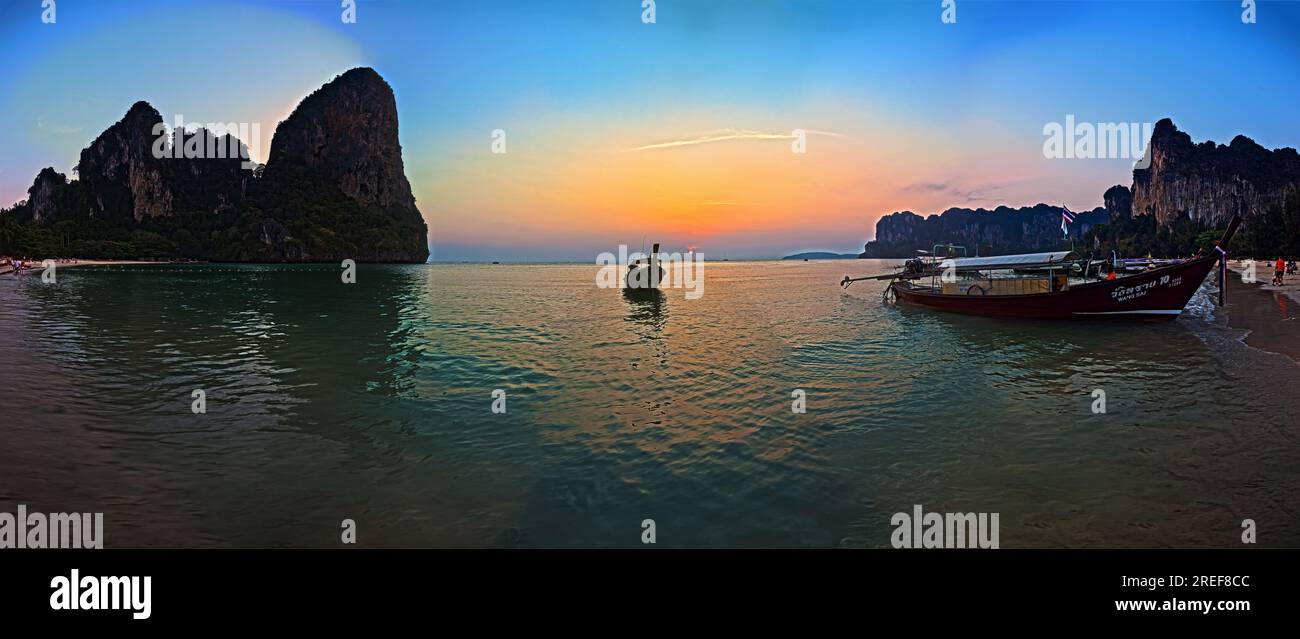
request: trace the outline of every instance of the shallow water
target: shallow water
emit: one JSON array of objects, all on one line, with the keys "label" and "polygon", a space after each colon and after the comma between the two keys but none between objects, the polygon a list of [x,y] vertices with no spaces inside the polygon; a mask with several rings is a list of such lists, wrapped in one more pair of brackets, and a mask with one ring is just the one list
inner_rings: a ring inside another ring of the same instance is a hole
[{"label": "shallow water", "polygon": [[[355,519],[362,546],[640,547],[641,520],[654,518],[660,547],[888,547],[891,515],[921,503],[926,511],[999,512],[1001,547],[1240,547],[1241,519],[1257,521],[1260,545],[1300,547],[1300,428],[1296,392],[1266,393],[1261,378],[1295,389],[1300,365],[1246,345],[1201,292],[1177,322],[1154,324],[1009,321],[946,315],[880,303],[880,281],[838,289],[839,278],[882,271],[879,261],[710,262],[700,300],[673,289],[653,301],[595,287],[595,265],[361,266],[356,284],[344,285],[332,266],[213,265],[63,269],[51,286],[34,275],[0,277],[0,511],[104,511],[106,546],[337,546],[341,519]],[[191,413],[194,389],[206,392],[206,414]],[[806,392],[807,413],[790,410],[795,389]],[[506,414],[493,413],[493,390],[506,391]],[[1095,389],[1106,392],[1106,413],[1093,414]]]},{"label": "shallow water", "polygon": [[1246,344],[1268,351],[1283,354],[1300,363],[1300,306],[1284,292],[1263,290],[1255,285],[1239,284],[1234,274],[1227,301],[1229,326],[1247,331]]}]

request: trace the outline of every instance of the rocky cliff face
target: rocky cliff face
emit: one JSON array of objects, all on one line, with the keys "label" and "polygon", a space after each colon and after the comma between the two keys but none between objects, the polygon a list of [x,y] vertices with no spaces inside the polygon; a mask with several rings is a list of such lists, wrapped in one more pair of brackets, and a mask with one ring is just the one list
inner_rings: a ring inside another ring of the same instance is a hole
[{"label": "rocky cliff face", "polygon": [[252,178],[252,171],[244,168],[240,153],[244,146],[241,141],[230,135],[217,136],[202,128],[192,132],[176,132],[171,143],[178,150],[202,145],[205,157],[198,158],[178,157],[164,160],[165,176],[168,187],[172,194],[173,210],[210,213],[222,208],[235,205],[245,198]]},{"label": "rocky cliff face", "polygon": [[[931,215],[924,218],[909,211],[898,212],[882,217],[877,224],[875,240],[866,244],[860,258],[892,258],[911,257],[917,249],[929,250],[936,244],[950,243],[966,247],[969,255],[975,255],[977,248],[980,255],[1059,250],[1065,240],[1061,230],[1062,208],[1044,204],[1018,209],[999,207],[994,210],[951,208],[938,215]],[[1090,212],[1077,214],[1074,223],[1069,225],[1070,237],[1077,240],[1095,224],[1105,223],[1110,216],[1105,209],[1097,208]]]},{"label": "rocky cliff face", "polygon": [[294,168],[305,169],[336,185],[347,195],[361,204],[383,207],[414,208],[414,200],[404,170],[399,140],[395,97],[389,85],[372,68],[356,68],[343,74],[305,98],[288,118],[278,126],[274,135],[267,170],[268,175]]},{"label": "rocky cliff face", "polygon": [[[246,190],[249,172],[242,170],[238,152],[243,143],[229,136],[217,137],[202,129],[193,132],[177,131],[169,142],[177,152],[168,152],[158,137],[164,134],[163,119],[157,110],[146,102],[141,101],[134,104],[123,118],[104,132],[87,148],[82,151],[77,169],[80,187],[86,194],[90,215],[111,220],[131,219],[138,222],[148,219],[168,216],[179,211],[211,211],[221,205],[240,201]],[[186,146],[197,150],[198,157],[185,157]]]},{"label": "rocky cliff face", "polygon": [[39,172],[32,186],[28,191],[30,211],[33,220],[38,223],[44,220],[53,219],[57,213],[64,197],[68,182],[65,175],[57,172],[52,168],[47,167]]},{"label": "rocky cliff face", "polygon": [[1288,194],[1300,188],[1300,158],[1295,149],[1287,148],[1269,151],[1245,136],[1236,136],[1229,145],[1218,145],[1211,141],[1195,144],[1187,134],[1178,130],[1168,118],[1156,123],[1149,146],[1151,161],[1149,168],[1135,170],[1133,175],[1132,206],[1134,214],[1154,215],[1161,225],[1185,213],[1193,221],[1204,227],[1222,227],[1234,215],[1240,215],[1249,223],[1250,218],[1271,206],[1280,205]]},{"label": "rocky cliff face", "polygon": [[77,169],[81,186],[88,194],[92,215],[118,220],[128,214],[137,221],[147,217],[166,215],[172,212],[172,194],[165,181],[163,160],[153,157],[154,126],[163,122],[159,112],[146,102],[141,101],[134,104],[123,118],[103,132],[90,146],[82,151]]},{"label": "rocky cliff face", "polygon": [[164,120],[147,102],[140,101],[82,151],[77,169],[79,179],[71,182],[50,167],[40,172],[29,192],[29,200],[13,209],[14,220],[44,228],[67,220],[57,239],[48,233],[41,251],[66,250],[121,257],[169,255],[235,261],[356,261],[422,262],[427,259],[427,228],[415,204],[401,156],[395,97],[389,85],[372,68],[350,70],[308,96],[277,129],[264,173],[242,168],[241,141],[204,130],[174,132],[171,140],[162,139]]},{"label": "rocky cliff face", "polygon": [[1104,207],[1110,215],[1110,219],[1119,219],[1130,218],[1132,211],[1132,194],[1129,188],[1121,185],[1115,185],[1106,191],[1103,196]]},{"label": "rocky cliff face", "polygon": [[[1243,217],[1248,231],[1252,220],[1271,208],[1280,208],[1287,197],[1300,191],[1300,155],[1290,147],[1271,151],[1240,135],[1225,146],[1209,141],[1196,144],[1167,118],[1155,125],[1148,148],[1152,160],[1148,168],[1134,170],[1132,188],[1116,185],[1103,194],[1104,206],[1078,216],[1069,233],[1077,241],[1094,226],[1139,215],[1153,215],[1161,229],[1185,214],[1199,228],[1223,228],[1234,214]],[[904,257],[937,244],[952,243],[1004,253],[1056,250],[1061,244],[1060,209],[1041,204],[1030,208],[985,210],[953,209],[924,218],[907,211],[884,216],[877,224],[875,241],[868,243],[860,257]]]},{"label": "rocky cliff face", "polygon": [[371,68],[357,68],[346,72],[308,96],[276,130],[266,168],[264,190],[273,199],[285,192],[319,189],[338,192],[354,203],[343,224],[351,228],[363,221],[364,233],[383,240],[369,243],[361,241],[297,244],[293,243],[311,233],[314,221],[288,211],[263,231],[269,249],[279,256],[297,252],[313,260],[348,258],[369,261],[424,262],[427,258],[427,228],[415,202],[404,168],[399,137],[396,103],[392,88]]}]

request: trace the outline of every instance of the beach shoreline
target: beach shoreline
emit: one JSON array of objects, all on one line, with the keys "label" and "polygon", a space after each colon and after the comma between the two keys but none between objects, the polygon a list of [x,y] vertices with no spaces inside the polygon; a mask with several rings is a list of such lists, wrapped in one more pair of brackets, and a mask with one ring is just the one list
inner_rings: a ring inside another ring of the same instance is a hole
[{"label": "beach shoreline", "polygon": [[[165,261],[123,260],[99,259],[77,259],[75,260],[55,260],[55,269],[101,266],[154,265],[170,265],[189,262]],[[23,272],[41,272],[44,268],[42,260],[23,261]],[[7,274],[15,272],[12,265],[7,264],[0,267],[0,274]]]},{"label": "beach shoreline", "polygon": [[[1276,292],[1286,295],[1295,302],[1300,303],[1300,275],[1284,276],[1284,284],[1280,286],[1273,286],[1271,282],[1273,274],[1273,261],[1257,261],[1254,263],[1255,269],[1255,280],[1252,284],[1257,284],[1260,290]],[[1227,265],[1228,269],[1240,275],[1246,271],[1247,267],[1244,260],[1228,260]],[[1242,282],[1251,285],[1252,282]]]},{"label": "beach shoreline", "polygon": [[1229,261],[1228,268],[1237,276],[1228,276],[1234,280],[1227,283],[1227,325],[1231,328],[1245,331],[1242,341],[1249,346],[1263,351],[1282,355],[1296,362],[1300,362],[1300,284],[1300,277],[1292,277],[1293,281],[1278,287],[1268,284],[1272,277],[1272,268],[1265,275],[1261,275],[1260,262],[1256,262],[1256,282],[1242,282],[1239,275],[1246,267],[1241,261]]}]

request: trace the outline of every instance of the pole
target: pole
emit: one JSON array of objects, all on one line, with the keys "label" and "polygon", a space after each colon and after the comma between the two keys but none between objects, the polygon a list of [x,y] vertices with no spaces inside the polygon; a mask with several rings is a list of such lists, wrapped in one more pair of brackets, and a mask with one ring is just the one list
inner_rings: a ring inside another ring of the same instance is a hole
[{"label": "pole", "polygon": [[1214,247],[1219,254],[1219,266],[1218,270],[1219,280],[1219,286],[1218,305],[1221,307],[1225,305],[1226,299],[1226,282],[1227,278],[1226,253],[1221,247]]}]

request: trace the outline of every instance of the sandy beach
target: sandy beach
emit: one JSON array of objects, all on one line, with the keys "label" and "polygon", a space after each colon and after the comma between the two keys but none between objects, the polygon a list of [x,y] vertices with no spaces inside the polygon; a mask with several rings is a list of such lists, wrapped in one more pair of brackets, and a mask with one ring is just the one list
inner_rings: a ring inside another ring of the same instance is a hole
[{"label": "sandy beach", "polygon": [[[79,259],[74,261],[68,260],[56,261],[55,265],[56,269],[97,266],[146,265],[164,265],[173,264],[174,262],[140,261],[134,260],[111,260]],[[23,262],[23,272],[41,272],[44,268],[41,260],[32,260]],[[7,274],[12,273],[14,268],[7,264],[0,267],[0,274]]]},{"label": "sandy beach", "polygon": [[[1284,294],[1296,302],[1300,302],[1300,275],[1294,275],[1284,276],[1284,285],[1275,287],[1271,283],[1273,276],[1273,261],[1257,261],[1254,263],[1255,269],[1255,282],[1261,290],[1278,292]],[[1228,269],[1240,274],[1245,272],[1247,268],[1245,261],[1241,260],[1228,260]]]}]

